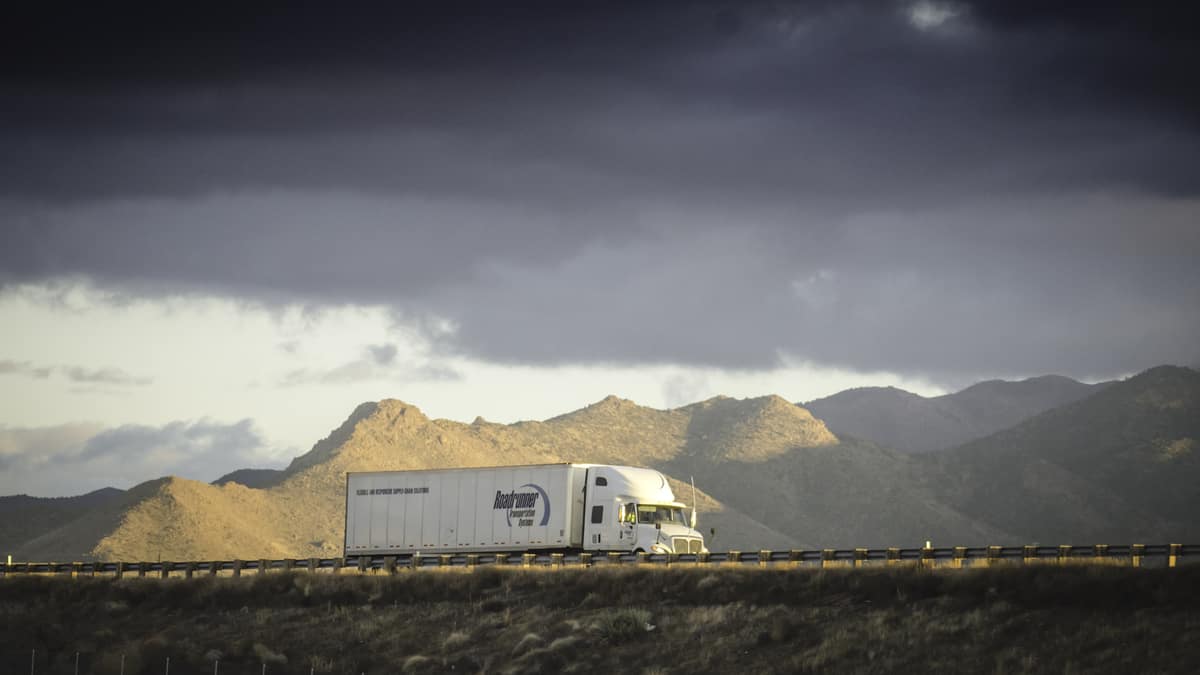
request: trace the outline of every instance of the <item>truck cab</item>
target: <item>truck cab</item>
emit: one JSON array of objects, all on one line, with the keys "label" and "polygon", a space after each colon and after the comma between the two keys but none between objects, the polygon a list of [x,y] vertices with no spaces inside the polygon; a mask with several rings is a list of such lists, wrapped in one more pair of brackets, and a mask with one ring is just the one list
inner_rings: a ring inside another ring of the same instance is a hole
[{"label": "truck cab", "polygon": [[588,469],[585,492],[585,503],[591,507],[585,511],[584,550],[607,551],[641,551],[649,553],[706,553],[702,535],[690,526],[683,503],[677,502],[665,478],[659,471],[635,467],[593,466]]}]

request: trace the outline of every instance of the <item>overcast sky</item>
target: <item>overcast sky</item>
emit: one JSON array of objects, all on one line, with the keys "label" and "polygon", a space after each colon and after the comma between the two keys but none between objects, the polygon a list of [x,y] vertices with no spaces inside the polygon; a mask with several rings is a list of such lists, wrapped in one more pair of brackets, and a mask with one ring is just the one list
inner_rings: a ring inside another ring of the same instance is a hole
[{"label": "overcast sky", "polygon": [[662,408],[721,394],[810,400],[852,386],[893,385],[932,395],[987,378],[1059,373],[1090,381],[1122,376],[1162,363],[1200,363],[1200,92],[1192,66],[1200,60],[1195,14],[1184,3],[968,2],[643,2],[431,3],[431,7],[295,4],[288,11],[94,7],[6,10],[0,40],[0,493],[66,494],[177,473],[206,481],[241,466],[280,466],[334,428],[362,401],[398,396],[439,417],[506,421],[553,416],[612,394]]}]

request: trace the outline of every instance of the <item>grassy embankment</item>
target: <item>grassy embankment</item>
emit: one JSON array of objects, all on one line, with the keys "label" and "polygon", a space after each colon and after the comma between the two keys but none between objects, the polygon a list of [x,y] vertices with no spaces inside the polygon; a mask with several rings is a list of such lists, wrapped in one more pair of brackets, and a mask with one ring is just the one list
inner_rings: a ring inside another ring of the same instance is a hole
[{"label": "grassy embankment", "polygon": [[169,656],[172,674],[212,673],[217,659],[220,673],[267,673],[536,672],[888,672],[892,671],[1027,672],[1195,672],[1200,665],[1200,566],[1153,570],[1092,566],[1039,566],[966,570],[867,569],[851,570],[654,569],[537,571],[495,570],[402,573],[396,576],[343,576],[276,573],[239,578],[156,579],[74,579],[35,577],[0,579],[0,672],[28,672],[31,650],[37,649],[36,673],[71,673],[78,650],[82,673],[117,673],[123,653],[127,673],[162,673]]}]

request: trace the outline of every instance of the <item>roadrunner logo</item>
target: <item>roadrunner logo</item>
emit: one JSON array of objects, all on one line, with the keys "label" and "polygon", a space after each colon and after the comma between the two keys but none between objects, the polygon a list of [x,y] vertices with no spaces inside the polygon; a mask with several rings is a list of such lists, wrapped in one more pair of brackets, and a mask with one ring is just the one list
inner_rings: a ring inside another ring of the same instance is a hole
[{"label": "roadrunner logo", "polygon": [[[513,527],[513,519],[517,520],[517,527],[533,527],[540,498],[542,512],[539,526],[547,526],[550,515],[550,505],[546,492],[540,486],[533,484],[526,484],[521,486],[516,490],[507,493],[500,491],[496,492],[493,508],[497,510],[505,510],[508,525]],[[533,491],[519,491],[523,488],[532,488]]]}]

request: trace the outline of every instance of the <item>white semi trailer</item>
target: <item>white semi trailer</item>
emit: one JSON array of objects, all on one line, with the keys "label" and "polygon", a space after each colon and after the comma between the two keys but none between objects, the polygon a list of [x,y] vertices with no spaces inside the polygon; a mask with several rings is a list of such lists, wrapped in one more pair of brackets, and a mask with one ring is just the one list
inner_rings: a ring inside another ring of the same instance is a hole
[{"label": "white semi trailer", "polygon": [[596,464],[553,464],[524,466],[348,473],[344,551],[346,556],[365,555],[548,551],[683,553],[706,552],[702,535],[696,530],[694,505],[689,523],[684,517],[684,505],[676,500],[663,474],[652,469]]}]

